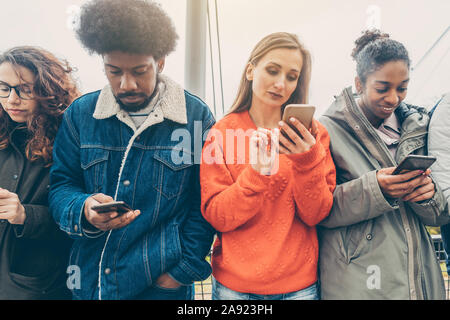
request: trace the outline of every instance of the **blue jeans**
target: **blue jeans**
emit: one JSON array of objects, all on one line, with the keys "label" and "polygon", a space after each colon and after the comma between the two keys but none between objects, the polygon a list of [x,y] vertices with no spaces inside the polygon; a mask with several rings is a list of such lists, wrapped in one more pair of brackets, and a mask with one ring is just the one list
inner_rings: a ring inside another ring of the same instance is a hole
[{"label": "blue jeans", "polygon": [[172,289],[166,288],[162,288],[158,286],[154,285],[138,295],[132,299],[135,300],[194,300],[194,285],[185,286],[181,286],[178,288]]},{"label": "blue jeans", "polygon": [[212,300],[319,300],[318,292],[317,283],[314,284],[304,289],[297,291],[283,294],[265,295],[247,293],[243,293],[232,290],[226,287],[217,281],[213,277],[212,284],[213,285],[212,292]]}]

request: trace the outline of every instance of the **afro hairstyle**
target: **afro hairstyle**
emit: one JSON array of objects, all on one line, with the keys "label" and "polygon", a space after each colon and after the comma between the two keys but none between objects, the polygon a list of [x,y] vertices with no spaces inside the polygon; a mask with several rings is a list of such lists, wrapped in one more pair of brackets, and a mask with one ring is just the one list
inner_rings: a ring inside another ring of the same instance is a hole
[{"label": "afro hairstyle", "polygon": [[93,0],[82,6],[80,16],[79,26],[76,33],[82,44],[91,54],[96,53],[102,55],[114,51],[120,51],[135,54],[145,54],[153,56],[156,60],[166,56],[175,49],[178,36],[172,21],[169,17],[162,9],[159,4],[152,1],[138,0]]}]

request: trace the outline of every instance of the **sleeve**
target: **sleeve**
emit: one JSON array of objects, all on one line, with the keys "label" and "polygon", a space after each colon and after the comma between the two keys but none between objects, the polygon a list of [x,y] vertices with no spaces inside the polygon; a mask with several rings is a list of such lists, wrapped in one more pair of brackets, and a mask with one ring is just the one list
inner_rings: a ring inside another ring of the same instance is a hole
[{"label": "sleeve", "polygon": [[317,136],[315,145],[307,152],[301,154],[287,155],[292,162],[292,170],[294,183],[293,190],[295,200],[297,208],[297,215],[303,222],[309,226],[314,226],[327,217],[332,207],[333,201],[333,191],[336,185],[336,170],[330,153],[329,146],[330,141],[328,133],[325,128],[319,122],[319,131]]},{"label": "sleeve", "polygon": [[[180,235],[183,255],[181,261],[173,268],[168,272],[170,276],[183,285],[188,285],[196,281],[201,281],[206,279],[211,273],[211,267],[205,259],[210,251],[215,232],[211,225],[203,218],[200,208],[200,180],[199,176],[200,166],[196,161],[192,180],[190,185],[192,188],[190,200],[192,199],[188,213],[183,222]],[[211,114],[206,124],[206,129],[208,129],[214,124],[214,119]],[[199,135],[203,136],[203,132],[195,132],[195,136]]]},{"label": "sleeve", "polygon": [[432,199],[424,201],[418,202],[406,202],[408,205],[419,218],[423,224],[430,226],[439,226],[444,225],[450,223],[449,210],[449,202],[445,200],[442,192],[439,185],[435,183],[435,193]]},{"label": "sleeve", "polygon": [[227,232],[232,231],[246,223],[259,212],[263,203],[264,192],[270,188],[279,188],[279,184],[282,183],[281,179],[276,179],[278,174],[267,176],[261,175],[248,165],[239,175],[235,180],[229,167],[236,164],[226,164],[224,153],[226,153],[223,144],[224,134],[225,130],[221,130],[216,127],[211,129],[204,147],[202,161],[200,168],[201,190],[201,207],[202,213],[206,220],[219,232]]},{"label": "sleeve", "polygon": [[328,228],[334,228],[347,226],[378,217],[386,212],[398,209],[398,203],[391,203],[386,200],[379,186],[376,176],[376,170],[364,174],[360,177],[344,183],[337,185],[333,195],[333,205],[329,216],[320,223],[321,226]]},{"label": "sleeve", "polygon": [[53,232],[58,229],[54,221],[51,216],[47,206],[27,204],[23,204],[25,211],[26,218],[23,225],[13,225],[14,227],[15,234],[17,238],[40,239],[50,239]]},{"label": "sleeve", "polygon": [[[50,183],[49,202],[51,214],[60,228],[72,238],[79,238],[84,236],[93,237],[83,232],[82,223],[84,203],[91,195],[84,192],[84,186],[83,173],[80,164],[80,144],[78,131],[71,118],[74,105],[72,105],[64,114],[62,123],[59,129],[55,140],[53,152],[53,163],[50,173]],[[99,232],[96,236],[103,234],[103,232]]]},{"label": "sleeve", "polygon": [[432,173],[431,177],[435,185],[435,193],[432,199],[416,203],[410,202],[406,202],[425,225],[434,226],[440,226],[450,222],[449,212],[450,196],[450,172],[448,169],[450,165],[450,145],[448,142],[450,139],[450,133],[449,129],[450,123],[450,94],[447,94],[437,106],[434,112],[429,125],[428,142],[428,154],[436,156],[437,160],[431,167]]},{"label": "sleeve", "polygon": [[450,93],[447,93],[443,98],[436,108],[434,112],[429,125],[428,144],[428,154],[436,156],[437,160],[431,167],[433,179],[437,185],[437,190],[442,190],[444,205],[446,209],[445,215],[449,215],[450,197],[450,170],[448,169],[450,166],[450,116]]}]

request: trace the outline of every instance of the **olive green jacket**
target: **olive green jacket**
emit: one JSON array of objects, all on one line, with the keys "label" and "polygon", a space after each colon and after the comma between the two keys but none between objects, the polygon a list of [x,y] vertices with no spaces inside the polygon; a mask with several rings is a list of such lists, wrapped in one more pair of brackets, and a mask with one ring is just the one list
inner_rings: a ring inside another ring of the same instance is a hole
[{"label": "olive green jacket", "polygon": [[399,199],[387,199],[382,193],[376,178],[377,169],[395,166],[408,154],[425,154],[427,149],[426,143],[429,118],[425,109],[402,104],[395,111],[401,125],[401,137],[394,160],[386,146],[354,100],[351,88],[346,88],[319,120],[327,127],[331,141],[330,149],[337,169],[337,184],[334,194],[334,203],[330,214],[319,226],[319,262],[322,299],[445,299],[445,290],[442,274],[436,256],[431,238],[424,225],[437,226],[450,221],[441,190],[436,185],[436,192],[432,199],[420,203],[404,202]]}]

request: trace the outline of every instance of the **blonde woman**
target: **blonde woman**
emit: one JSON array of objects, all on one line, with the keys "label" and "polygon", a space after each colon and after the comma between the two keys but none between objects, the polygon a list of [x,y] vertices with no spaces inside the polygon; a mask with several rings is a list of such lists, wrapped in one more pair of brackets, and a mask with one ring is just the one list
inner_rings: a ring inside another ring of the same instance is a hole
[{"label": "blonde woman", "polygon": [[[263,38],[253,50],[244,71],[236,99],[229,113],[213,127],[205,144],[201,168],[202,212],[205,218],[218,232],[212,255],[213,279],[213,299],[318,299],[317,274],[318,244],[315,225],[327,216],[332,206],[332,194],[335,184],[335,170],[329,151],[329,137],[324,127],[314,120],[310,131],[295,119],[289,125],[280,121],[286,104],[307,102],[311,68],[310,54],[292,33],[274,33]],[[240,148],[238,143],[231,143],[244,139],[245,148]],[[301,135],[296,134],[290,125],[296,127]]]}]

